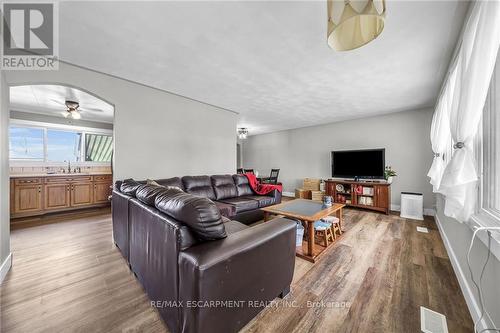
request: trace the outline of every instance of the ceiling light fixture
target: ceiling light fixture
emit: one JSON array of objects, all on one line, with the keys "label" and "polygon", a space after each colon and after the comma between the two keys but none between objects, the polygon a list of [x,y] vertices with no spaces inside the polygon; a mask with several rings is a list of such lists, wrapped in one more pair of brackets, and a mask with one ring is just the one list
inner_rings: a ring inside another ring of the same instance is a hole
[{"label": "ceiling light fixture", "polygon": [[385,0],[327,0],[328,20],[327,43],[333,49],[339,51],[345,51],[358,48],[368,43],[378,37],[383,32],[386,9]]},{"label": "ceiling light fixture", "polygon": [[244,140],[242,139],[246,139],[248,135],[248,129],[246,128],[238,128],[238,138]]},{"label": "ceiling light fixture", "polygon": [[79,110],[78,112],[79,104],[78,102],[70,101],[66,100],[65,103],[67,110],[60,113],[66,118],[71,118],[76,120],[81,119],[81,116]]}]

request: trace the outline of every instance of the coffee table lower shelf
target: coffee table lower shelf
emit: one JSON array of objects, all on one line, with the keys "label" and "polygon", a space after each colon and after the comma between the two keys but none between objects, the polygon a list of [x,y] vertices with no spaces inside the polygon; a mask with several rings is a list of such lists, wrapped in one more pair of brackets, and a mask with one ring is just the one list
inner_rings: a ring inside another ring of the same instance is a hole
[{"label": "coffee table lower shelf", "polygon": [[307,254],[308,250],[308,241],[303,240],[302,245],[303,246],[300,246],[296,247],[296,256],[303,259],[313,263],[315,263],[319,258],[328,248],[316,243],[315,244],[313,248],[313,253],[314,254],[310,255]]},{"label": "coffee table lower shelf", "polygon": [[337,203],[330,206],[325,206],[322,202],[303,199],[295,199],[290,201],[267,207],[261,209],[264,213],[264,222],[268,221],[271,215],[284,217],[296,220],[301,221],[307,232],[307,238],[302,241],[302,246],[296,247],[296,255],[301,258],[311,262],[315,263],[328,247],[334,244],[332,242],[325,247],[315,241],[315,235],[314,222],[326,217],[334,215],[338,218],[339,228],[342,229],[343,219],[342,209],[346,205]]}]

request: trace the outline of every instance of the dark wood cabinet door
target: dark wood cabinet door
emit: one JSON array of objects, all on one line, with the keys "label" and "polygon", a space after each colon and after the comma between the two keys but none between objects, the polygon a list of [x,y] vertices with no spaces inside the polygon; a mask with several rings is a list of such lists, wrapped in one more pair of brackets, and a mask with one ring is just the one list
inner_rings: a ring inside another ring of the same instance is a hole
[{"label": "dark wood cabinet door", "polygon": [[326,195],[334,197],[335,193],[335,183],[330,181],[327,181],[326,184]]},{"label": "dark wood cabinet door", "polygon": [[389,187],[387,186],[375,186],[376,200],[376,206],[380,208],[389,209],[390,198],[389,197]]},{"label": "dark wood cabinet door", "polygon": [[70,196],[70,184],[45,184],[45,209],[49,210],[54,209],[62,209],[71,207]]},{"label": "dark wood cabinet door", "polygon": [[73,207],[89,205],[93,203],[93,186],[92,182],[85,182],[83,183],[75,183],[71,184],[71,206]]},{"label": "dark wood cabinet door", "polygon": [[111,187],[112,183],[110,182],[96,182],[94,185],[94,204],[105,203],[109,202],[108,198],[111,194]]},{"label": "dark wood cabinet door", "polygon": [[42,193],[42,185],[32,184],[34,185],[16,185],[14,191],[14,214],[35,213],[43,210]]}]

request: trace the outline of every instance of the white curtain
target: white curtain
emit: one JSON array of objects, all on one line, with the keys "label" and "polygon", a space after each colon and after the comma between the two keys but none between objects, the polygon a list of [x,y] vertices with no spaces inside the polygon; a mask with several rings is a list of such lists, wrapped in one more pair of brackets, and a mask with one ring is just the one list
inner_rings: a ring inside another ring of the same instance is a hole
[{"label": "white curtain", "polygon": [[454,144],[454,151],[451,159],[445,168],[438,191],[445,195],[445,214],[462,222],[467,221],[474,211],[477,199],[476,190],[478,177],[475,158],[473,149],[474,137],[477,132],[488,91],[497,56],[500,43],[500,1],[494,0],[492,1],[477,1],[472,4],[474,6],[466,23],[457,57],[456,68],[456,75],[449,117],[449,128]]},{"label": "white curtain", "polygon": [[432,149],[434,153],[434,158],[430,169],[427,175],[430,177],[430,182],[433,186],[433,191],[438,193],[446,164],[446,155],[449,150],[449,146],[452,139],[450,129],[450,123],[449,116],[452,105],[457,69],[456,62],[451,70],[450,75],[439,99],[433,116],[431,128],[431,139]]}]

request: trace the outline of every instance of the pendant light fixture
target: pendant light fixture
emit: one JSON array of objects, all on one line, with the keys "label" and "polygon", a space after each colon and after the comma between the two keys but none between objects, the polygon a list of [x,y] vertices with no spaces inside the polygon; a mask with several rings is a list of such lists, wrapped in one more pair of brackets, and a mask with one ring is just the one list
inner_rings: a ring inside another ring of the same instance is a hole
[{"label": "pendant light fixture", "polygon": [[378,37],[383,32],[386,9],[385,0],[327,0],[328,22],[327,41],[329,46],[333,49],[339,51],[345,51],[358,48],[368,43]]}]

